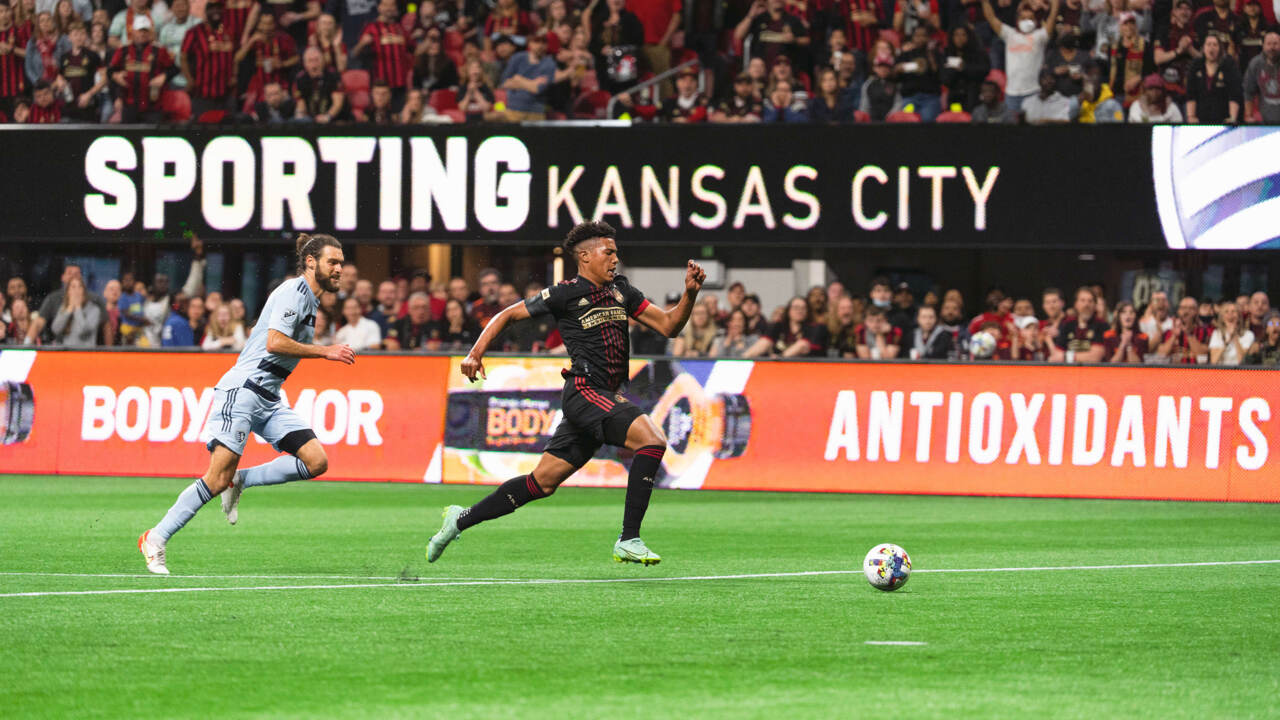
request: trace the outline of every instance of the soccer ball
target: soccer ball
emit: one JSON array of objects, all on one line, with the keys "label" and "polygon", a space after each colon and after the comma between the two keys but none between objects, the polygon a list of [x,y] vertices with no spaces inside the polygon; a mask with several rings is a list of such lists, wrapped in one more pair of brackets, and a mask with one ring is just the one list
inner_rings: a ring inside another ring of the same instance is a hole
[{"label": "soccer ball", "polygon": [[883,543],[874,547],[865,557],[863,569],[868,582],[874,587],[883,591],[893,591],[905,585],[911,574],[911,561],[905,550],[895,544]]},{"label": "soccer ball", "polygon": [[970,353],[973,358],[982,359],[992,358],[996,349],[996,340],[989,332],[980,332],[972,336],[970,343]]}]

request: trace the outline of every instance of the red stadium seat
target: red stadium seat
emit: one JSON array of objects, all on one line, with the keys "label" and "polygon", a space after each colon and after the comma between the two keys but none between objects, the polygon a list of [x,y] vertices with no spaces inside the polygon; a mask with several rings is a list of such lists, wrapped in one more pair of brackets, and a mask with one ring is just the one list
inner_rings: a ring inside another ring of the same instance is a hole
[{"label": "red stadium seat", "polygon": [[938,115],[935,122],[942,123],[967,123],[971,122],[971,116],[968,112],[947,111]]},{"label": "red stadium seat", "polygon": [[[456,31],[445,31],[443,38],[443,49],[448,53],[457,52],[460,56],[464,45],[464,36],[460,33]],[[461,65],[458,66],[461,70]]]},{"label": "red stadium seat", "polygon": [[227,113],[225,110],[207,110],[197,117],[196,122],[202,124],[219,124],[225,120]]},{"label": "red stadium seat", "polygon": [[429,105],[441,113],[449,109],[457,108],[457,95],[455,90],[446,88],[432,91],[429,97]]},{"label": "red stadium seat", "polygon": [[347,93],[347,98],[353,111],[359,113],[362,118],[363,112],[371,103],[370,93],[364,89]]},{"label": "red stadium seat", "polygon": [[342,84],[344,91],[348,94],[361,91],[368,92],[371,86],[371,81],[370,74],[364,70],[347,70],[342,73]]},{"label": "red stadium seat", "polygon": [[889,42],[895,49],[900,49],[902,43],[901,36],[897,31],[890,29],[884,29],[879,31],[878,35],[878,39],[885,40]]},{"label": "red stadium seat", "polygon": [[854,120],[857,123],[870,123],[871,119],[869,114],[863,111],[859,110],[855,110],[853,114]]},{"label": "red stadium seat", "polygon": [[466,114],[456,107],[448,109],[442,111],[442,114],[452,119],[454,123],[466,123]]},{"label": "red stadium seat", "polygon": [[494,97],[494,104],[501,103],[505,104],[507,100],[507,90],[500,88],[493,89]]},{"label": "red stadium seat", "polygon": [[891,113],[886,117],[886,122],[895,123],[921,123],[921,118],[919,114],[912,112],[899,111]]},{"label": "red stadium seat", "polygon": [[574,105],[574,117],[581,119],[605,119],[607,108],[611,95],[606,91],[599,90],[589,93],[585,93],[578,98]]},{"label": "red stadium seat", "polygon": [[178,89],[166,89],[160,94],[160,106],[168,121],[178,123],[187,122],[192,116],[192,107],[190,97],[185,91]]},{"label": "red stadium seat", "polygon": [[995,83],[1000,89],[1001,93],[1005,93],[1006,81],[1006,75],[1003,71],[996,69],[992,69],[988,74],[985,79]]}]

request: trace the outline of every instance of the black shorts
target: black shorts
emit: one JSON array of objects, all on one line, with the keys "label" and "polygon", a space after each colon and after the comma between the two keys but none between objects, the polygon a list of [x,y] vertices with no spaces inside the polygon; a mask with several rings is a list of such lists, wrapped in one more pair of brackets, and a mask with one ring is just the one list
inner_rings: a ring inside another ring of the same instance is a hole
[{"label": "black shorts", "polygon": [[562,420],[546,447],[545,452],[566,461],[576,469],[586,464],[604,444],[625,446],[628,429],[636,419],[645,414],[640,408],[617,393],[593,386],[581,377],[569,375],[562,393]]}]

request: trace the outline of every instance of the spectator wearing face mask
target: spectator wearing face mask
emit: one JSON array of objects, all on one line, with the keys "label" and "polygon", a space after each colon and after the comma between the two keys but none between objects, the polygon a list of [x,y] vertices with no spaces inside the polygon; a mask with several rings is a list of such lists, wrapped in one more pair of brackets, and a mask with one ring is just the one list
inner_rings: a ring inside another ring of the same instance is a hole
[{"label": "spectator wearing face mask", "polygon": [[1018,9],[1018,19],[1016,27],[1009,27],[1000,21],[988,0],[982,0],[982,7],[985,18],[992,29],[1005,43],[1006,101],[1013,113],[1020,112],[1023,100],[1037,93],[1038,78],[1047,45],[1054,30],[1060,0],[1051,0],[1049,13],[1042,27],[1037,23],[1034,9],[1029,2],[1023,2]]}]

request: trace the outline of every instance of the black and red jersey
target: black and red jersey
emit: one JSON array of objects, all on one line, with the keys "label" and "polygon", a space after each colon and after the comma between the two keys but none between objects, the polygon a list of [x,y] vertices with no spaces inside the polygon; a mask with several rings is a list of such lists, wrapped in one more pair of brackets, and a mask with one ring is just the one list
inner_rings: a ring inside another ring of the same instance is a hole
[{"label": "black and red jersey", "polygon": [[[271,82],[278,83],[287,90],[293,77],[295,62],[287,67],[285,64],[298,58],[297,48],[292,38],[284,32],[276,31],[264,40],[251,40],[251,53],[255,60],[256,69],[255,78],[262,86]],[[269,60],[270,70],[266,69]]]},{"label": "black and red jersey", "polygon": [[531,316],[550,314],[555,320],[568,352],[572,366],[563,374],[583,378],[594,386],[615,391],[629,378],[629,319],[639,317],[649,303],[622,275],[602,286],[597,286],[580,276],[543,290],[539,295],[524,301]]},{"label": "black and red jersey", "polygon": [[62,115],[60,108],[56,102],[47,107],[43,107],[33,103],[30,108],[27,124],[55,124],[61,121]]},{"label": "black and red jersey", "polygon": [[152,43],[142,45],[132,44],[118,49],[112,57],[109,70],[113,74],[122,70],[127,71],[126,82],[123,87],[116,85],[124,104],[135,108],[142,113],[148,111],[158,104],[158,97],[154,101],[151,96],[150,82],[158,75],[172,74],[174,68],[173,59],[165,49]]},{"label": "black and red jersey", "polygon": [[63,55],[60,65],[60,73],[70,87],[73,94],[77,97],[90,89],[96,84],[98,72],[101,67],[101,60],[95,52],[85,49],[78,52],[69,52]]},{"label": "black and red jersey", "polygon": [[[834,4],[840,19],[836,22],[842,22],[850,47],[869,55],[873,51],[875,42],[878,38],[879,30],[879,24],[870,24],[864,25],[854,20],[854,13],[869,12],[879,18],[881,14],[881,6],[879,0],[841,0]],[[869,57],[868,64],[874,59]]]},{"label": "black and red jersey", "polygon": [[17,27],[12,25],[7,29],[0,32],[0,43],[6,43],[12,46],[10,50],[0,55],[0,98],[10,98],[23,94],[25,87],[24,59],[16,54],[14,50],[25,49],[25,44]]},{"label": "black and red jersey", "polygon": [[247,22],[248,17],[254,6],[258,4],[255,0],[226,0],[224,4],[223,22],[227,32],[234,43],[238,46]]},{"label": "black and red jersey", "polygon": [[189,90],[195,95],[204,98],[223,98],[233,86],[234,80],[233,65],[235,41],[224,24],[216,29],[205,23],[200,24],[190,29],[185,36],[182,48],[192,80]]},{"label": "black and red jersey", "polygon": [[374,72],[373,79],[385,81],[392,89],[406,86],[412,62],[408,48],[405,32],[398,21],[390,23],[375,21],[368,24],[361,35],[369,39],[375,55]]}]

